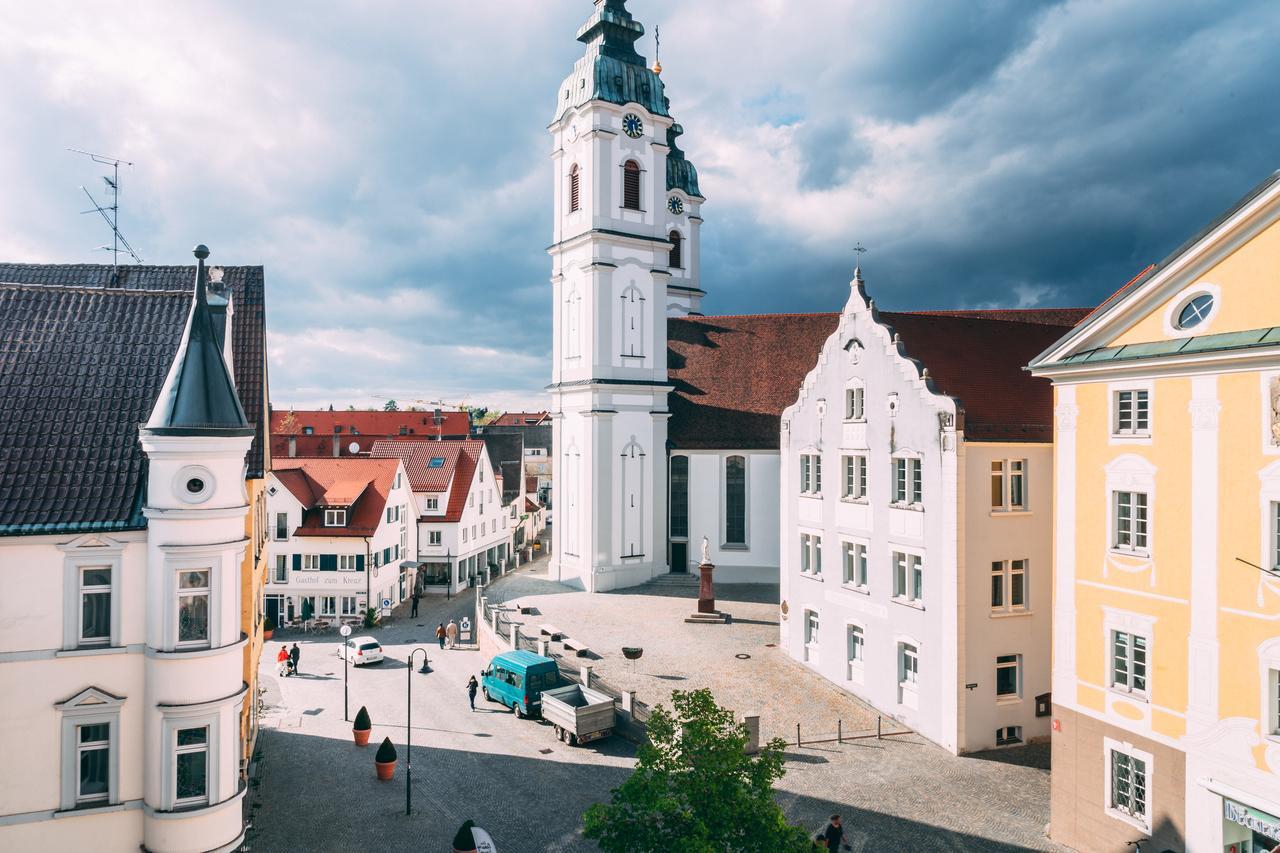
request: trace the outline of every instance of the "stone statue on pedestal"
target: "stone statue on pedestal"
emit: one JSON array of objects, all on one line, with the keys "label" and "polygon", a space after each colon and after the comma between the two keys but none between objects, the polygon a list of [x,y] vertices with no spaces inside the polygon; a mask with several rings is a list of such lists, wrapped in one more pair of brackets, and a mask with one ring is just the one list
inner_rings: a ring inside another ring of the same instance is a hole
[{"label": "stone statue on pedestal", "polygon": [[709,552],[709,542],[707,537],[703,535],[701,550],[701,564],[706,564],[710,563]]}]

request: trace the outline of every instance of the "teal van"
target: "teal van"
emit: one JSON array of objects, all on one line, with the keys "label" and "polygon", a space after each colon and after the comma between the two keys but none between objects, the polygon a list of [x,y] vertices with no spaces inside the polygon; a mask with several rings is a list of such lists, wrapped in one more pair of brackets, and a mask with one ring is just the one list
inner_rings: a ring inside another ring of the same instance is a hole
[{"label": "teal van", "polygon": [[541,713],[541,691],[559,686],[560,680],[558,667],[553,659],[522,650],[497,654],[482,674],[482,688],[485,699],[513,708],[517,717],[526,717]]}]

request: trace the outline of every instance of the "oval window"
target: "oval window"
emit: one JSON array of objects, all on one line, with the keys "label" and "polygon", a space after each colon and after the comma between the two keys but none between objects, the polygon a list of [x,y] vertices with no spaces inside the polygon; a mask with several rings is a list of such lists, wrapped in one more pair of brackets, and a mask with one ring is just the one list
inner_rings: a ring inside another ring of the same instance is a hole
[{"label": "oval window", "polygon": [[1177,322],[1178,329],[1190,329],[1200,324],[1207,319],[1213,308],[1214,302],[1213,296],[1204,292],[1190,299],[1180,311]]},{"label": "oval window", "polygon": [[188,492],[194,495],[199,494],[205,489],[205,483],[203,479],[193,477],[186,482],[186,487]]}]

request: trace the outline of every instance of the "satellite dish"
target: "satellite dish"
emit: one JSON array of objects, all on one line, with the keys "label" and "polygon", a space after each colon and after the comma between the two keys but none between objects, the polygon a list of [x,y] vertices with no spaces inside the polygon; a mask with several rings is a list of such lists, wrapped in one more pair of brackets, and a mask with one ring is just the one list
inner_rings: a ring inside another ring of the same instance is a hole
[{"label": "satellite dish", "polygon": [[360,445],[356,442],[352,442],[348,447],[348,451],[353,454],[360,453]]}]

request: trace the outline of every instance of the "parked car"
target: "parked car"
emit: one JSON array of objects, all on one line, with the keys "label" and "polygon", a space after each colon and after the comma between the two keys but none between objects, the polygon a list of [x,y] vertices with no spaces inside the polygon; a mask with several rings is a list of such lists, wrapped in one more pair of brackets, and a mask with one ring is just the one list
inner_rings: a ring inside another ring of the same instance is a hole
[{"label": "parked car", "polygon": [[511,708],[518,717],[535,716],[541,712],[541,691],[557,687],[560,682],[558,666],[553,659],[522,650],[497,654],[482,674],[482,689],[485,698]]},{"label": "parked car", "polygon": [[384,657],[383,650],[379,642],[372,636],[348,637],[345,644],[339,650],[339,656],[345,656],[352,664],[357,666],[372,663],[381,662]]}]

